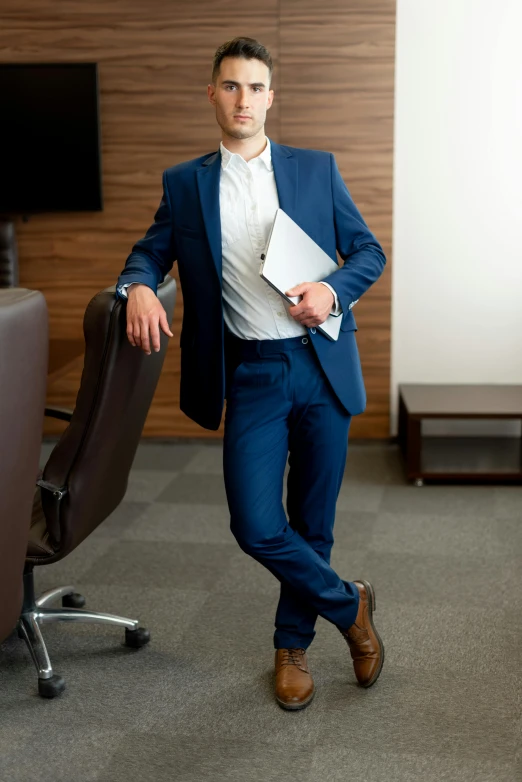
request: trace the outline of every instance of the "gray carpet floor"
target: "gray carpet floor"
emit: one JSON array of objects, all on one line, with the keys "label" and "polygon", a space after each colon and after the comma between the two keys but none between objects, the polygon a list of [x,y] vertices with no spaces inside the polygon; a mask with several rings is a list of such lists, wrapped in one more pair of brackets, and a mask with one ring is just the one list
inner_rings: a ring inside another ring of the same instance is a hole
[{"label": "gray carpet floor", "polygon": [[[229,532],[219,444],[143,444],[138,451],[125,500],[106,522],[65,560],[36,570],[37,591],[72,582],[87,599],[87,607],[137,618],[151,631],[152,642],[140,651],[125,648],[121,630],[93,625],[49,625],[43,628],[53,666],[67,681],[67,690],[56,700],[43,700],[37,695],[35,671],[26,646],[14,635],[1,646],[0,775],[1,782],[119,782],[142,779],[179,782],[273,782],[287,779],[302,782],[360,780],[367,782],[514,782],[522,779],[521,727],[522,487],[414,487],[405,483],[396,447],[382,444],[352,444],[338,506],[333,565],[345,579],[368,578],[375,584],[377,603],[375,621],[386,647],[386,662],[379,682],[368,691],[357,686],[346,646],[336,629],[321,619],[308,655],[318,690],[313,704],[302,712],[283,712],[273,700],[273,619],[279,587],[271,575],[242,552]],[[43,464],[53,444],[43,445]]]}]

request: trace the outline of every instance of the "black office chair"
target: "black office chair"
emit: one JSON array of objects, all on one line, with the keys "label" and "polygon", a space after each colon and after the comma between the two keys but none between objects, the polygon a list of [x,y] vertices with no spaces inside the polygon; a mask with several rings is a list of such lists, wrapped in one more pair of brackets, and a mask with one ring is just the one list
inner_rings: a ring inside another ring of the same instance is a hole
[{"label": "black office chair", "polygon": [[[138,620],[83,610],[84,598],[76,593],[72,585],[55,588],[36,598],[33,575],[34,567],[56,562],[69,554],[119,505],[126,492],[129,474],[160,375],[169,338],[161,332],[161,350],[148,356],[139,348],[131,346],[126,335],[126,303],[116,298],[114,286],[97,294],[88,305],[84,318],[85,354],[83,373],[74,411],[46,408],[46,414],[70,421],[46,463],[35,494],[24,576],[24,601],[18,625],[19,634],[27,642],[38,672],[39,694],[52,699],[65,688],[64,680],[53,671],[40,628],[45,623],[61,621],[104,623],[124,627],[127,646],[141,647],[150,640],[148,631],[138,626]],[[167,276],[158,289],[158,296],[167,313],[168,322],[172,322],[176,293],[175,281]],[[62,598],[62,608],[49,608],[50,602]]]}]

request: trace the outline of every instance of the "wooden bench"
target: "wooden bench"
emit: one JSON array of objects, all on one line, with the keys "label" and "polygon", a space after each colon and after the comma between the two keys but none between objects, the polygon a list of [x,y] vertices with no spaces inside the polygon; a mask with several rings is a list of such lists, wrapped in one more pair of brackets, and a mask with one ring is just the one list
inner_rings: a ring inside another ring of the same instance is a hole
[{"label": "wooden bench", "polygon": [[422,421],[428,419],[522,420],[522,385],[484,385],[400,384],[399,389],[399,406],[398,439],[405,460],[407,477],[421,487],[425,480],[444,482],[507,483],[522,483],[522,440],[516,437],[490,437],[422,436]]}]

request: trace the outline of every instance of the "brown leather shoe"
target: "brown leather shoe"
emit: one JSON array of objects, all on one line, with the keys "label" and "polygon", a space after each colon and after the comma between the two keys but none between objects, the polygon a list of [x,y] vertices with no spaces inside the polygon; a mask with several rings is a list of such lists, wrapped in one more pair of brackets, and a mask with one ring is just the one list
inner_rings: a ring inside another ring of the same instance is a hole
[{"label": "brown leather shoe", "polygon": [[305,708],[313,699],[315,692],[314,682],[309,670],[305,650],[301,648],[277,649],[275,655],[276,682],[275,689],[276,700],[282,708],[289,710],[297,710]]},{"label": "brown leather shoe", "polygon": [[384,646],[373,624],[373,613],[375,609],[375,592],[370,582],[359,580],[354,582],[358,589],[360,598],[357,616],[354,624],[349,629],[340,631],[348,644],[353,661],[356,678],[362,687],[369,687],[375,683],[381,672],[384,661]]}]

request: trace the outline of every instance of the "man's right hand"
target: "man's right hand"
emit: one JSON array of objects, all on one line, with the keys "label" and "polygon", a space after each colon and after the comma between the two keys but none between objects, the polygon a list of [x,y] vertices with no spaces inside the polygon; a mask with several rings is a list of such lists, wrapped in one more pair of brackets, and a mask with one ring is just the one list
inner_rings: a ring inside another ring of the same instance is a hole
[{"label": "man's right hand", "polygon": [[166,312],[152,289],[143,284],[133,283],[127,290],[128,301],[127,306],[127,335],[131,345],[141,347],[149,356],[151,352],[151,343],[157,353],[160,348],[160,328],[169,337],[173,336],[168,323]]}]

